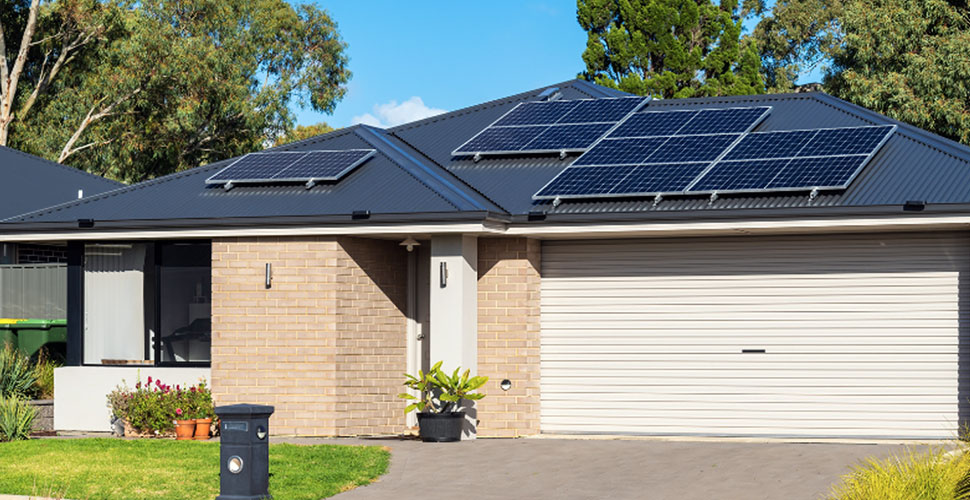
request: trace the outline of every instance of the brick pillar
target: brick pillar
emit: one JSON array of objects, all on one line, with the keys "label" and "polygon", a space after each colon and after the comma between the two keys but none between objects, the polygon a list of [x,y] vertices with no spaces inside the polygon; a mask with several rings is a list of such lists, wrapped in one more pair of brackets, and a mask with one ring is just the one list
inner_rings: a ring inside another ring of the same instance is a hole
[{"label": "brick pillar", "polygon": [[[540,241],[526,238],[480,238],[478,249],[478,373],[491,377],[484,389],[487,396],[478,403],[479,435],[490,437],[511,437],[539,434],[539,420],[540,280]],[[512,381],[512,389],[506,392],[499,387],[503,378]]]}]

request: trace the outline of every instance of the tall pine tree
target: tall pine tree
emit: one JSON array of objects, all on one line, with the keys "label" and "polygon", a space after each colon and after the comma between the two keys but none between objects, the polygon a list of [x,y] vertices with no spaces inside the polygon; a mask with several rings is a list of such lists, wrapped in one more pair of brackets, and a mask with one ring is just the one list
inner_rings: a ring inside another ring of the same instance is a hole
[{"label": "tall pine tree", "polygon": [[577,0],[577,20],[588,33],[587,47],[582,56],[586,66],[583,77],[596,83],[640,95],[652,95],[665,98],[749,94],[761,93],[765,90],[760,72],[761,64],[755,43],[742,36],[740,8],[737,0],[722,0],[718,5],[709,0]]}]

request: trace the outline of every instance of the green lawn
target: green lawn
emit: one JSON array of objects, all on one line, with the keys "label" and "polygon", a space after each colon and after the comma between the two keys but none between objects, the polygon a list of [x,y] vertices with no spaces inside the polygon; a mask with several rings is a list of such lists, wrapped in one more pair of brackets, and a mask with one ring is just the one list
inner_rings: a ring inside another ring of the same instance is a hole
[{"label": "green lawn", "polygon": [[[88,439],[47,439],[0,443],[0,494],[40,495],[77,500],[94,499],[214,499],[219,489],[219,444],[214,442],[162,440],[128,440],[105,438]],[[369,483],[387,470],[390,453],[381,447],[323,445],[305,446],[273,443],[270,447],[270,492],[276,500],[319,499]]]}]

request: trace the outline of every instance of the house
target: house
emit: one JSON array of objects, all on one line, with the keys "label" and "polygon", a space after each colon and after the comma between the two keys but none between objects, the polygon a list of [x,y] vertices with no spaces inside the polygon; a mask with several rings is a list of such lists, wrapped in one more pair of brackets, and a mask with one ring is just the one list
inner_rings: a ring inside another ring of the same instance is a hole
[{"label": "house", "polygon": [[[23,241],[18,243],[7,242],[0,244],[0,319],[0,337],[6,342],[13,342],[29,354],[42,346],[54,358],[64,354],[64,321],[66,314],[66,246],[55,242],[42,243]],[[0,176],[3,180],[0,201],[0,220],[65,202],[119,188],[122,184],[0,145]],[[45,331],[43,337],[29,330],[38,327]],[[22,321],[29,318],[43,321]]]},{"label": "house", "polygon": [[[261,153],[232,159],[23,215],[0,226],[3,242],[39,241],[66,246],[68,259],[68,361],[55,375],[57,429],[107,430],[103,395],[118,383],[153,376],[173,385],[208,378],[218,404],[249,402],[275,405],[274,433],[301,435],[391,434],[406,430],[400,376],[440,360],[491,377],[476,410],[479,436],[579,433],[878,438],[951,438],[967,415],[967,280],[970,269],[970,148],[821,93],[659,100],[639,99],[577,79],[385,130],[359,125]],[[580,125],[558,128],[552,124],[578,109]]]},{"label": "house", "polygon": [[[0,199],[0,221],[5,219],[83,197],[101,193],[124,186],[123,184],[4,146],[0,146],[0,176],[3,180],[3,195]],[[51,248],[34,245],[21,245],[19,250],[16,245],[8,244],[3,246],[0,252],[0,264],[25,263],[44,263],[63,260],[63,249]]]}]

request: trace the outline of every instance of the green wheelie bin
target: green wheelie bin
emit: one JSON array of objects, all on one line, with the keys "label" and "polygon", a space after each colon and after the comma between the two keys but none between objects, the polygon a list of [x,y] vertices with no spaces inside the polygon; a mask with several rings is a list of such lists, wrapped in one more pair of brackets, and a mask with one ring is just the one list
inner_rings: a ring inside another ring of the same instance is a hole
[{"label": "green wheelie bin", "polygon": [[66,320],[62,319],[55,320],[45,319],[0,319],[0,339],[12,343],[28,356],[34,357],[42,348],[46,348],[48,355],[53,358],[63,358],[66,354],[66,343],[67,335]]}]

